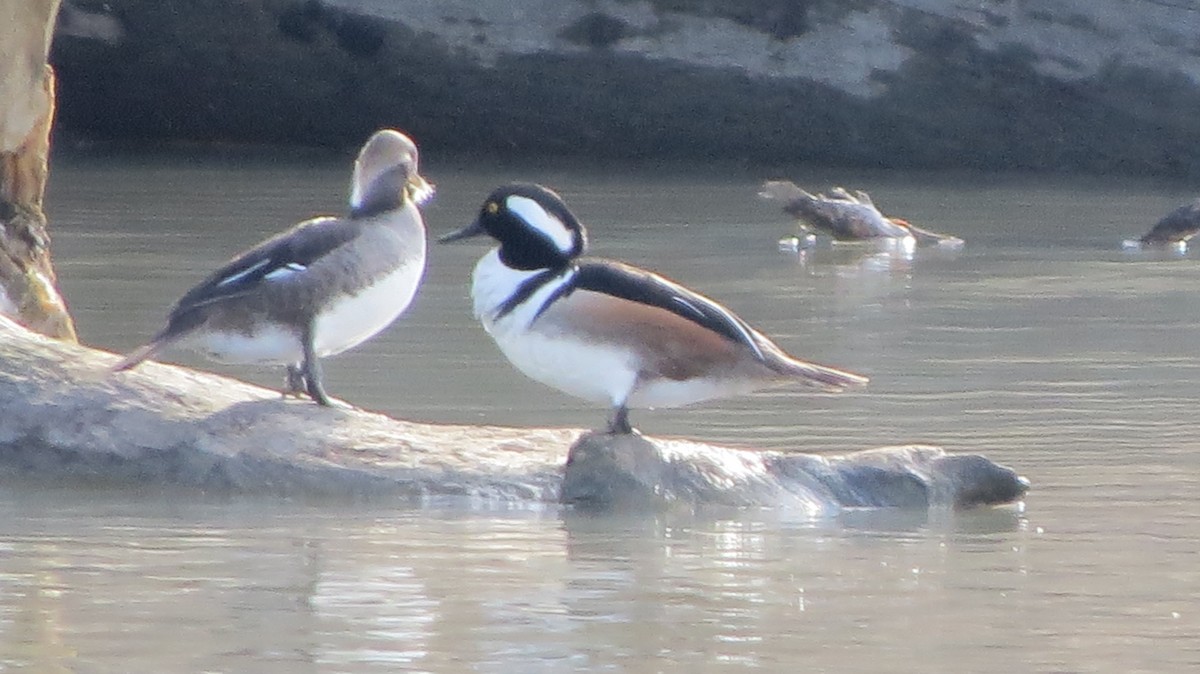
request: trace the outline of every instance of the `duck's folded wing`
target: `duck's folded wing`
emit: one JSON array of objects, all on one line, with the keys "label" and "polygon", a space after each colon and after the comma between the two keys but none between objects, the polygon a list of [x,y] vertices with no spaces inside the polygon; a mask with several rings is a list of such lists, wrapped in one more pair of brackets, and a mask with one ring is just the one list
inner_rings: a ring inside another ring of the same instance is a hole
[{"label": "duck's folded wing", "polygon": [[714,301],[651,272],[620,263],[604,260],[580,262],[574,281],[570,286],[570,290],[588,290],[663,309],[695,323],[751,350],[759,360],[765,360],[758,334],[741,319]]},{"label": "duck's folded wing", "polygon": [[317,260],[356,237],[360,231],[360,226],[353,222],[334,218],[320,218],[311,220],[266,241],[240,255],[227,263],[185,294],[176,305],[176,311],[184,311],[245,294],[264,283],[285,279],[295,273],[303,271]]}]

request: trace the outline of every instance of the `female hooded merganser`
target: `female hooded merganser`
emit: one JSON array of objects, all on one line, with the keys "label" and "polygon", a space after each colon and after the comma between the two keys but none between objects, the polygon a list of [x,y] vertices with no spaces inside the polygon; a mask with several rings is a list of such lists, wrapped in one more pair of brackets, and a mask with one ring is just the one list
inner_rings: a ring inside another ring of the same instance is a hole
[{"label": "female hooded merganser", "polygon": [[1140,239],[1123,241],[1123,247],[1127,249],[1139,249],[1145,247],[1159,247],[1174,248],[1179,251],[1186,251],[1188,241],[1200,231],[1200,198],[1176,209],[1162,218]]},{"label": "female hooded merganser", "polygon": [[608,433],[632,433],[627,414],[630,408],[676,407],[793,381],[832,391],[867,383],[866,377],[790,358],[771,341],[720,304],[653,273],[620,262],[579,257],[586,251],[586,231],[557,194],[539,185],[517,184],[499,188],[486,199],[475,222],[440,239],[442,243],[487,233],[501,245],[483,256],[474,269],[472,293],[475,314],[509,360],[527,376],[574,396],[613,406]]},{"label": "female hooded merganser", "polygon": [[174,344],[194,346],[217,360],[236,363],[265,362],[287,364],[287,394],[307,394],[320,405],[331,405],[323,386],[319,358],[343,352],[372,337],[396,319],[411,303],[425,269],[426,231],[417,205],[432,195],[433,187],[418,173],[418,150],[412,140],[398,131],[383,128],[366,141],[355,162],[348,216],[309,219],[237,256],[184,295],[170,313],[166,327],[148,343],[126,356],[113,370],[127,370]]},{"label": "female hooded merganser", "polygon": [[881,213],[866,192],[858,191],[852,194],[840,186],[832,189],[829,195],[821,194],[814,195],[787,181],[770,181],[761,186],[760,197],[782,201],[784,212],[795,218],[805,230],[813,229],[828,234],[838,241],[859,241],[912,238],[915,243],[955,248],[963,246],[962,239],[925,230],[899,218],[889,217]]}]

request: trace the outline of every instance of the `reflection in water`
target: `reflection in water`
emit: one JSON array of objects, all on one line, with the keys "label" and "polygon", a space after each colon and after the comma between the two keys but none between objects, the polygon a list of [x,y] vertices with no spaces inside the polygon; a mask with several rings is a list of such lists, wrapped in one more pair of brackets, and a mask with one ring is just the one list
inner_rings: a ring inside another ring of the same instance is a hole
[{"label": "reflection in water", "polygon": [[[1071,669],[1103,668],[1114,653],[1091,654],[1093,647],[1127,631],[1130,617],[1147,612],[1158,620],[1189,611],[1187,598],[1156,608],[1133,586],[1095,583],[1116,547],[1091,545],[1088,561],[1061,555],[1072,534],[1044,530],[1010,509],[958,514],[846,513],[839,522],[783,522],[768,512],[741,512],[719,520],[676,515],[637,518],[593,516],[554,511],[498,514],[402,510],[355,503],[263,503],[155,496],[131,501],[112,496],[11,488],[0,499],[5,551],[0,567],[5,599],[0,617],[0,667],[41,671],[124,671],[134,662],[140,671],[387,672],[396,671],[694,671],[719,664],[773,670],[801,660],[816,670],[871,669],[878,659],[919,659],[927,668],[960,671],[1035,671],[1047,663],[1072,663]],[[1189,564],[1190,557],[1175,556],[1191,543],[1165,541],[1157,546],[1163,565]],[[1138,630],[1144,640],[1176,636],[1188,623],[1161,623]],[[1168,666],[1189,661],[1187,651],[1159,647],[1150,661]],[[1071,628],[1069,641],[1046,638]]]},{"label": "reflection in water", "polygon": [[[791,253],[798,268],[811,277],[829,276],[833,278],[835,296],[842,299],[845,304],[859,306],[889,294],[896,288],[908,288],[918,252],[913,238],[857,242],[830,242],[824,246],[816,245],[801,248]],[[922,256],[929,255],[927,251],[920,251]]]},{"label": "reflection in water", "polygon": [[1127,239],[1122,241],[1121,247],[1124,252],[1131,255],[1139,255],[1147,259],[1173,259],[1186,256],[1189,248],[1189,241],[1179,241],[1166,244],[1144,244],[1140,241],[1135,239]]},{"label": "reflection in water", "polygon": [[888,239],[854,242],[843,242],[837,241],[821,242],[810,235],[805,238],[790,237],[780,240],[779,245],[781,253],[794,256],[797,266],[814,275],[826,272],[831,268],[838,274],[845,276],[877,273],[910,274],[918,260],[954,260],[961,250],[961,246],[935,246],[919,248],[913,238]]},{"label": "reflection in water", "polygon": [[[1196,554],[1200,531],[1194,413],[1200,370],[1191,336],[1200,331],[1200,268],[1191,255],[1162,259],[1118,251],[1113,242],[1188,196],[1187,189],[1126,180],[887,174],[869,178],[874,196],[924,226],[961,235],[970,244],[960,252],[919,248],[910,256],[819,246],[802,257],[778,253],[779,212],[755,197],[759,175],[509,168],[499,172],[433,164],[427,171],[441,190],[425,216],[432,233],[446,233],[472,218],[482,195],[512,179],[537,180],[561,190],[591,229],[594,253],[655,269],[725,303],[798,356],[871,375],[868,391],[833,397],[782,388],[706,406],[644,414],[643,431],[787,450],[840,451],[915,441],[980,452],[1017,468],[1035,483],[1026,508],[960,514],[856,511],[825,521],[797,521],[772,512],[727,512],[707,518],[584,517],[552,509],[488,512],[453,504],[419,511],[382,503],[287,502],[0,483],[0,671],[288,672],[812,671],[1191,671],[1200,666]],[[59,161],[48,196],[59,276],[85,342],[128,350],[151,333],[172,300],[228,255],[307,214],[335,210],[344,200],[344,161],[137,158]],[[409,315],[364,348],[326,365],[331,386],[359,405],[418,420],[576,426],[594,422],[596,411],[516,375],[471,318],[466,286],[479,249],[433,247],[428,277]],[[859,184],[867,178],[833,173],[819,180]],[[277,372],[237,373],[274,386]]]}]

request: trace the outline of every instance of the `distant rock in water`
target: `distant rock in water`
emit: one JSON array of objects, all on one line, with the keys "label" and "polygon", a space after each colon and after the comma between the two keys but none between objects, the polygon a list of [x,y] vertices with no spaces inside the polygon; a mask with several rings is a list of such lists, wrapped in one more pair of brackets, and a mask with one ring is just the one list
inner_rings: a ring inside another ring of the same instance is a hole
[{"label": "distant rock in water", "polygon": [[1175,248],[1181,251],[1186,250],[1188,241],[1200,231],[1200,198],[1173,211],[1161,219],[1145,234],[1140,239],[1123,241],[1123,248],[1134,250],[1151,247]]},{"label": "distant rock in water", "polygon": [[787,181],[770,181],[763,185],[759,196],[782,202],[782,210],[796,219],[805,232],[813,231],[829,235],[839,241],[859,241],[912,238],[919,245],[934,245],[950,248],[960,248],[964,243],[962,239],[925,230],[899,218],[885,216],[875,205],[866,191],[857,191],[853,194],[841,187],[832,188],[829,195],[821,193],[814,195]]}]

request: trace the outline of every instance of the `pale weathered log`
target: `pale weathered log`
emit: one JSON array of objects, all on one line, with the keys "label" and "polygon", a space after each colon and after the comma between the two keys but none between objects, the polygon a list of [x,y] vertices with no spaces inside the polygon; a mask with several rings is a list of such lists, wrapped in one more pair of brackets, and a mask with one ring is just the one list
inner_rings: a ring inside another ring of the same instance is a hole
[{"label": "pale weathered log", "polygon": [[55,81],[53,72],[46,61],[60,0],[2,0],[0,4],[0,313],[12,316],[38,332],[71,341],[76,339],[73,323],[56,285],[42,204],[47,178],[49,145],[55,105]]},{"label": "pale weathered log", "polygon": [[847,507],[961,507],[1009,502],[1021,497],[1028,485],[1013,472],[981,457],[948,455],[933,447],[898,447],[827,457],[723,448],[686,441],[587,433],[570,429],[531,429],[415,423],[352,409],[326,408],[227,378],[174,366],[147,362],[131,372],[109,373],[115,355],[40,336],[0,317],[0,471],[10,479],[77,480],[128,487],[163,486],[281,494],[378,495],[426,504],[461,498],[476,504],[568,503],[597,508],[699,508],[710,505],[779,507],[826,515]]},{"label": "pale weathered log", "polygon": [[172,485],[250,492],[365,494],[386,492],[415,499],[460,496],[507,501],[555,502],[566,448],[578,433],[572,431],[429,425],[400,421],[363,411],[322,407],[305,400],[282,399],[279,393],[208,373],[150,362],[126,373],[109,373],[115,355],[42,337],[0,317],[0,465],[5,473],[58,479],[73,478],[119,484]]}]

